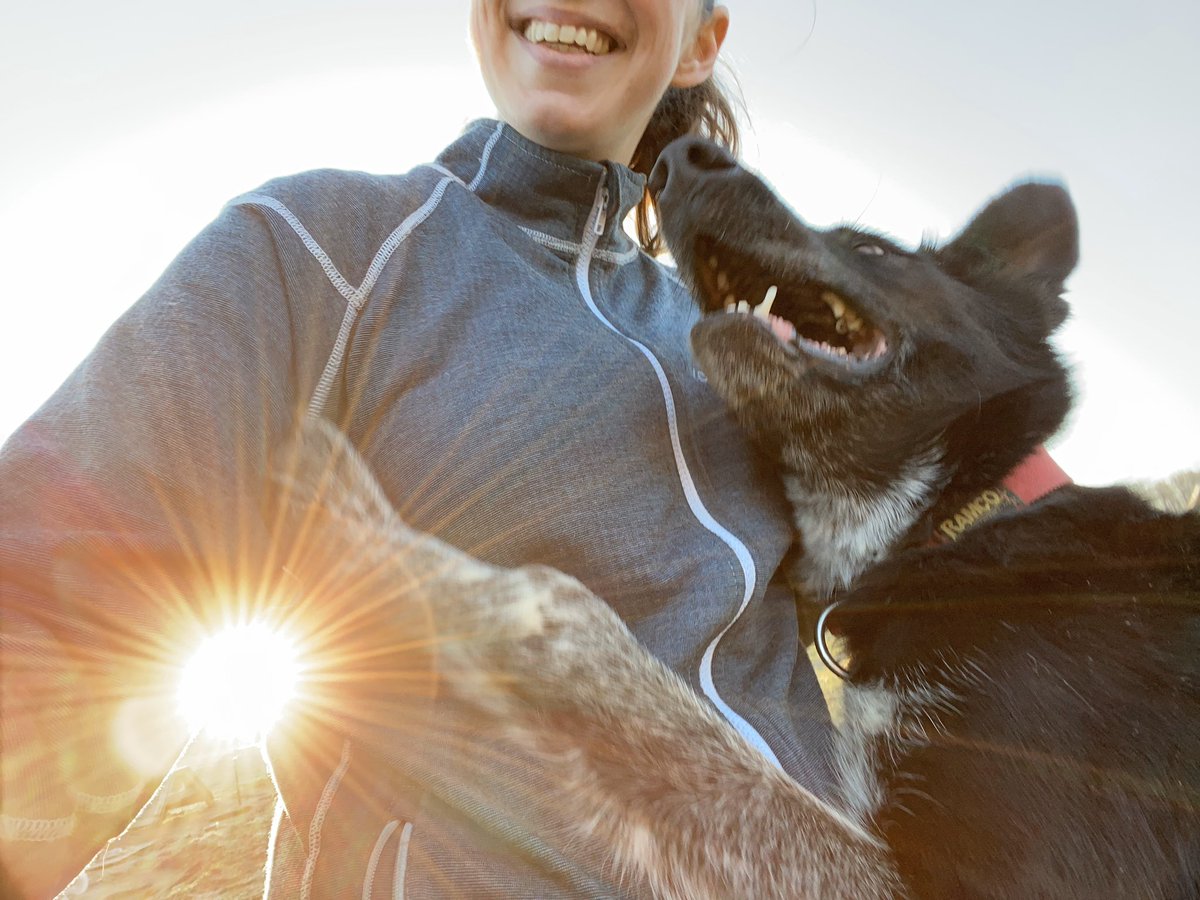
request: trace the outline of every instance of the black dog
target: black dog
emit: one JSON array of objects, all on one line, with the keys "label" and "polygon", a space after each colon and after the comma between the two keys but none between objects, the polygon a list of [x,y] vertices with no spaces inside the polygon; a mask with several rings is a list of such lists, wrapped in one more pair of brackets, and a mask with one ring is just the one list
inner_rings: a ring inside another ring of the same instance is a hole
[{"label": "black dog", "polygon": [[803,546],[797,580],[809,599],[835,603],[823,625],[844,639],[850,688],[840,761],[845,773],[845,803],[884,837],[910,893],[922,898],[1179,898],[1200,896],[1200,516],[1158,513],[1126,490],[1059,486],[1051,467],[1048,495],[1026,507],[1004,481],[1015,470],[1041,478],[1036,449],[1059,427],[1071,403],[1067,373],[1047,340],[1067,315],[1062,284],[1077,262],[1077,222],[1068,193],[1053,184],[1023,184],[995,199],[946,247],[910,250],[854,227],[815,231],[802,224],[764,184],[707,141],[686,138],[668,148],[654,174],[668,245],[707,313],[693,333],[693,350],[707,377],[740,421],[779,461]]}]

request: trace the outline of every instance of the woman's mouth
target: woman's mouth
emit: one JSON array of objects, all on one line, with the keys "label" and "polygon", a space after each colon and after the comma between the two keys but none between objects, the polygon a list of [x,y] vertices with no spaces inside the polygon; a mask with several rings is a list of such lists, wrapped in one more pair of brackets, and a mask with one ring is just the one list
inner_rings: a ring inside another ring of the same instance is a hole
[{"label": "woman's mouth", "polygon": [[619,44],[613,36],[600,29],[581,24],[565,24],[533,18],[517,22],[514,30],[530,43],[537,44],[565,53],[581,53],[597,56],[604,56],[619,48]]}]

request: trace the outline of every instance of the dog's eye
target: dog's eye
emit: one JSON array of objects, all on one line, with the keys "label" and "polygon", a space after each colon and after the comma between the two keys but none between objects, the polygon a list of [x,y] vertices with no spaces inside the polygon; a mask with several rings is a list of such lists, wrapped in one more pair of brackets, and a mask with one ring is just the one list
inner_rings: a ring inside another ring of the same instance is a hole
[{"label": "dog's eye", "polygon": [[853,250],[860,254],[870,256],[884,256],[886,252],[884,248],[878,244],[871,242],[861,242],[853,245]]}]

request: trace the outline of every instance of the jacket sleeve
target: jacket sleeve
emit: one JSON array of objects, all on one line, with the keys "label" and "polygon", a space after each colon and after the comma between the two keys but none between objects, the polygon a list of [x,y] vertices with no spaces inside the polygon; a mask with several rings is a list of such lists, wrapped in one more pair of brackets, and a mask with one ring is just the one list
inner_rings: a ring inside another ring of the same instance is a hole
[{"label": "jacket sleeve", "polygon": [[185,249],[153,287],[113,325],[78,369],[0,451],[0,714],[0,893],[45,897],[63,886],[105,841],[123,827],[169,767],[185,737],[173,699],[180,666],[203,630],[272,602],[258,587],[268,547],[261,509],[272,449],[288,431],[311,385],[297,387],[317,357],[332,344],[327,312],[305,325],[308,299],[293,297],[283,277],[268,222],[254,210],[230,206]]}]

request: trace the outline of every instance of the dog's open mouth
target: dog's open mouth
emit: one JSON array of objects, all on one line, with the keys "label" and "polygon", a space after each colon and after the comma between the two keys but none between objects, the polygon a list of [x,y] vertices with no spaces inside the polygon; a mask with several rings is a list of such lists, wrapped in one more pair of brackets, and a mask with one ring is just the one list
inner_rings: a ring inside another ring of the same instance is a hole
[{"label": "dog's open mouth", "polygon": [[831,285],[802,278],[787,279],[767,274],[762,264],[709,239],[700,238],[696,243],[695,277],[704,313],[746,313],[762,320],[779,342],[791,351],[857,368],[876,364],[888,354],[889,344],[884,332],[856,308],[853,302]]}]

